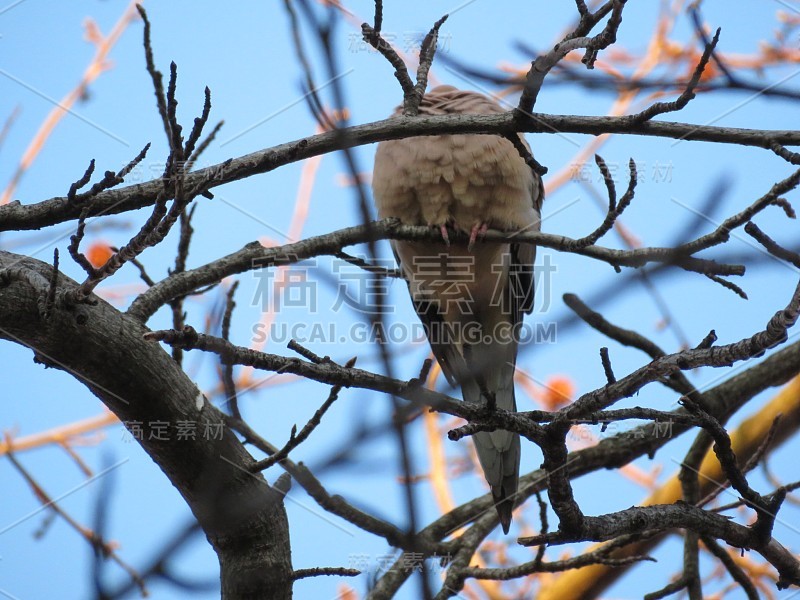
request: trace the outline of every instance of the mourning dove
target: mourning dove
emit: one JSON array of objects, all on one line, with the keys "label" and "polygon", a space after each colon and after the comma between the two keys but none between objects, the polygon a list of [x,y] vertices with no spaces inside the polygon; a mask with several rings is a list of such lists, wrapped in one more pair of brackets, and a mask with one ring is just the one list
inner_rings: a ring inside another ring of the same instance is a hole
[{"label": "mourning dove", "polygon": [[[465,403],[484,404],[487,396],[494,396],[497,407],[515,412],[514,376],[518,337],[523,315],[532,311],[535,246],[528,244],[474,242],[488,228],[510,231],[539,231],[543,188],[541,178],[530,169],[510,141],[500,136],[471,134],[418,137],[381,142],[376,153],[373,179],[374,200],[381,218],[394,217],[409,225],[425,225],[438,228],[448,245],[426,242],[392,241],[392,248],[408,286],[412,301],[425,328],[431,347],[450,385],[460,385]],[[476,433],[473,437],[482,469],[490,486],[503,530],[508,533],[518,485],[520,454],[519,435],[503,430]],[[480,94],[440,85],[424,96],[419,107],[420,115],[467,114],[492,114],[504,112],[496,102]],[[447,226],[470,233],[470,246],[449,245]]]}]

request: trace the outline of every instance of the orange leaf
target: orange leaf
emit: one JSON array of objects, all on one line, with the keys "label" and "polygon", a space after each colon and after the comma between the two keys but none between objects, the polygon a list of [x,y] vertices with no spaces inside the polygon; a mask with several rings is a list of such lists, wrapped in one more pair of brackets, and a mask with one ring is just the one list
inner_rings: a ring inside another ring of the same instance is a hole
[{"label": "orange leaf", "polygon": [[96,268],[102,267],[114,253],[108,243],[101,241],[97,241],[90,246],[86,254],[87,258],[92,265]]},{"label": "orange leaf", "polygon": [[358,600],[358,596],[355,590],[349,586],[345,584],[339,584],[337,592],[338,590],[337,600]]},{"label": "orange leaf", "polygon": [[554,410],[566,404],[571,401],[575,393],[575,385],[569,377],[562,375],[554,375],[549,378],[546,383],[542,399],[542,403],[550,410]]}]

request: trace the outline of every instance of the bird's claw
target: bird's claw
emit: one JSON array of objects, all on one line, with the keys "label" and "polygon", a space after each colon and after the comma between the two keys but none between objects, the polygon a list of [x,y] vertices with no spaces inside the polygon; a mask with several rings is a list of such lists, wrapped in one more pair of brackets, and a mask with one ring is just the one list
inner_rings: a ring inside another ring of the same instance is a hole
[{"label": "bird's claw", "polygon": [[450,246],[450,242],[449,235],[447,229],[447,225],[445,224],[441,224],[440,226],[440,230],[442,238],[445,243],[448,247]]},{"label": "bird's claw", "polygon": [[484,236],[488,230],[488,224],[484,223],[480,223],[474,225],[471,230],[470,235],[468,246],[468,251],[472,251],[473,248],[476,241],[479,236]]}]

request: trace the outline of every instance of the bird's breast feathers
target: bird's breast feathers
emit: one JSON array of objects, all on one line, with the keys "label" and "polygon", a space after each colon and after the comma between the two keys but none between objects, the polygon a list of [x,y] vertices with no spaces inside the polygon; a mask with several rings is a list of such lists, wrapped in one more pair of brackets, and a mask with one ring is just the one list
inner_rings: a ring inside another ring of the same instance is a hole
[{"label": "bird's breast feathers", "polygon": [[[530,227],[539,218],[533,202],[540,195],[539,182],[511,142],[501,136],[471,134],[416,137],[380,142],[376,153],[373,186],[376,204],[380,218],[397,217],[407,224],[422,225],[451,224],[468,232],[474,225],[485,223],[494,228],[512,230]],[[440,86],[425,96],[420,107],[420,114],[490,114],[504,111],[497,103],[477,93],[457,90],[448,86]]]},{"label": "bird's breast feathers", "polygon": [[376,204],[380,218],[396,217],[410,225],[439,225],[449,223],[467,232],[476,224],[486,223],[494,228],[512,230],[528,227],[538,218],[534,209],[532,195],[538,191],[531,171],[512,144],[506,139],[490,135],[449,135],[443,136],[409,138],[381,143],[378,148],[373,186]]}]

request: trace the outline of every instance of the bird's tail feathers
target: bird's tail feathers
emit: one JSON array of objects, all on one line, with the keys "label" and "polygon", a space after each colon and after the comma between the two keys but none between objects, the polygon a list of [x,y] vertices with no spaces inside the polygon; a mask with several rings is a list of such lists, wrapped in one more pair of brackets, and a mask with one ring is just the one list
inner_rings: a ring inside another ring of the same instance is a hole
[{"label": "bird's tail feathers", "polygon": [[[511,514],[515,504],[518,487],[520,457],[521,452],[519,435],[505,430],[497,430],[490,432],[478,432],[473,437],[478,457],[486,479],[490,486],[498,515],[504,532],[508,533],[511,520]],[[513,353],[508,361],[491,360],[497,367],[492,370],[483,368],[467,355],[467,362],[473,375],[470,379],[461,382],[464,402],[481,405],[486,403],[485,392],[493,394],[498,408],[510,411],[516,411],[513,376],[514,372]],[[482,356],[492,356],[496,359],[498,355],[481,351]]]}]

